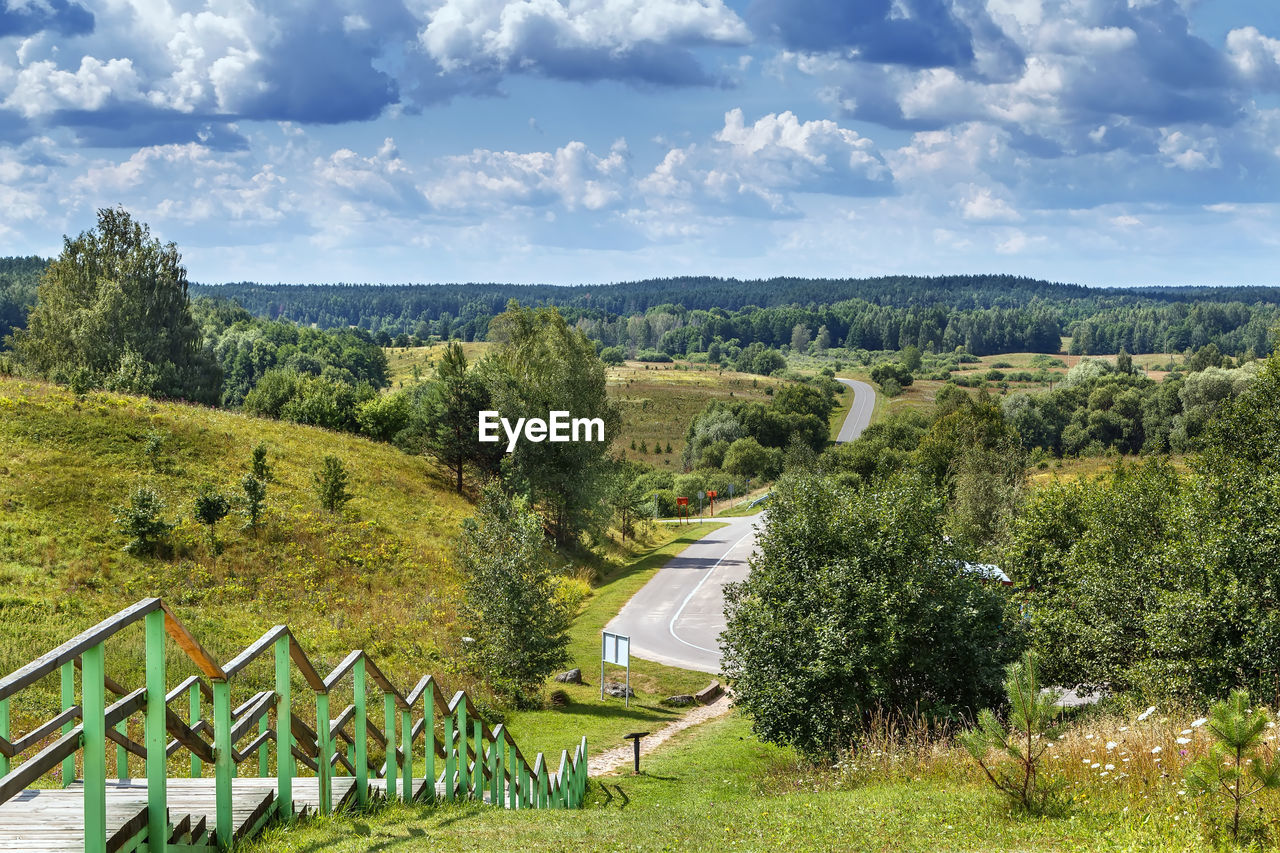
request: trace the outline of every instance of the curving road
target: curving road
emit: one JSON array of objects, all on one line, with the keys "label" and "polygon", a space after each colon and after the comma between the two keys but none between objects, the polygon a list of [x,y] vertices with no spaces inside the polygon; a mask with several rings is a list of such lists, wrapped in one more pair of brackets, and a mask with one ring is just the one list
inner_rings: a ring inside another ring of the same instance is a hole
[{"label": "curving road", "polygon": [[[718,639],[725,626],[723,588],[726,583],[744,580],[749,574],[748,560],[754,550],[756,527],[761,515],[719,519],[726,524],[694,543],[669,562],[622,609],[606,627],[609,632],[631,636],[630,652],[639,658],[715,674],[720,672],[721,656]],[[874,391],[868,383],[840,378],[856,395],[836,441],[843,442],[855,440],[869,423],[874,404]]]},{"label": "curving road", "polygon": [[836,439],[837,443],[850,442],[858,438],[869,424],[875,404],[875,392],[871,385],[863,381],[841,378],[837,380],[850,388],[854,394],[853,403]]}]

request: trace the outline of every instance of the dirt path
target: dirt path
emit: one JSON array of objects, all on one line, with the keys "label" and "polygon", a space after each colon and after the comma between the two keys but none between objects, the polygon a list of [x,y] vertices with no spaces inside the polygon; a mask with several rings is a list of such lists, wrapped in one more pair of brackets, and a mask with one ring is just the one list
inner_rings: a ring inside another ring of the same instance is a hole
[{"label": "dirt path", "polygon": [[[656,750],[667,740],[680,731],[726,714],[730,710],[731,698],[727,693],[709,705],[696,708],[684,716],[641,740],[641,754],[646,755]],[[620,769],[631,766],[634,754],[632,745],[628,742],[622,746],[614,748],[590,758],[588,763],[589,775],[593,777],[610,774]]]}]

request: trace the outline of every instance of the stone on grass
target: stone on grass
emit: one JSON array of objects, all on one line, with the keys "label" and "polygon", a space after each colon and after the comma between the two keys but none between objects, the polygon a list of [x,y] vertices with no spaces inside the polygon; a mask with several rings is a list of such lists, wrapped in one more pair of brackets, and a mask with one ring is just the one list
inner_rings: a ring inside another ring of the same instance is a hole
[{"label": "stone on grass", "polygon": [[617,698],[625,698],[629,697],[634,698],[635,694],[633,690],[622,683],[609,682],[604,685],[604,692],[608,695]]},{"label": "stone on grass", "polygon": [[669,697],[661,701],[661,704],[673,707],[684,707],[695,704],[697,701],[694,696],[686,694],[682,694]]},{"label": "stone on grass", "polygon": [[583,684],[582,673],[578,667],[554,676],[554,680],[560,683]]}]

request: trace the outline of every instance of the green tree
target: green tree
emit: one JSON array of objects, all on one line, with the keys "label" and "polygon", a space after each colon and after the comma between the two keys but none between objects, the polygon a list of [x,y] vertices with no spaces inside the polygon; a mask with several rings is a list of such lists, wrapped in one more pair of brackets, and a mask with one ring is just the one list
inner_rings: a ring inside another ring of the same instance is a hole
[{"label": "green tree", "polygon": [[422,401],[425,447],[453,472],[456,492],[461,493],[464,486],[464,473],[469,466],[483,473],[495,473],[501,460],[503,448],[501,444],[484,444],[479,441],[478,422],[480,411],[490,407],[490,395],[480,376],[470,369],[461,344],[457,342],[448,343],[443,356],[437,365],[435,379]]},{"label": "green tree", "polygon": [[267,487],[266,480],[252,473],[244,475],[241,481],[241,487],[244,494],[244,510],[246,518],[246,530],[256,530],[265,512]]},{"label": "green tree", "polygon": [[[1009,708],[1007,727],[1000,722],[992,710],[984,709],[979,713],[976,726],[961,736],[960,741],[995,787],[1010,798],[1020,810],[1035,814],[1043,813],[1053,805],[1057,787],[1045,780],[1043,761],[1060,727],[1060,709],[1056,704],[1058,697],[1053,691],[1042,692],[1035,655],[1027,651],[1020,660],[1008,666],[1004,689]],[[1002,756],[1006,761],[998,764],[992,760],[993,754]]]},{"label": "green tree", "polygon": [[803,354],[807,352],[811,338],[810,331],[808,327],[803,324],[796,324],[793,328],[790,339],[791,348],[794,352]]},{"label": "green tree", "polygon": [[733,685],[736,705],[747,713],[757,734],[764,740],[792,745],[809,756],[824,757],[849,746],[875,709],[942,716],[972,713],[998,699],[1004,666],[1020,652],[1019,619],[1007,617],[1005,595],[964,573],[942,530],[943,497],[923,478],[902,475],[874,487],[851,489],[809,474],[786,477],[775,487],[747,581],[725,587],[727,628],[721,636],[724,672]]},{"label": "green tree", "polygon": [[1215,703],[1211,708],[1206,728],[1215,741],[1209,752],[1187,766],[1184,772],[1189,788],[1202,795],[1223,794],[1230,802],[1232,811],[1231,830],[1233,840],[1238,840],[1240,827],[1241,807],[1264,790],[1280,788],[1280,756],[1269,749],[1265,755],[1262,749],[1270,718],[1265,709],[1252,707],[1247,690],[1234,690],[1226,701]]},{"label": "green tree", "polygon": [[229,498],[211,485],[206,483],[200,486],[193,501],[192,512],[194,520],[205,526],[210,550],[216,556],[221,550],[220,544],[216,536],[216,525],[230,513],[231,503]]},{"label": "green tree", "polygon": [[910,373],[914,373],[920,370],[922,365],[922,354],[919,348],[913,345],[909,345],[901,349],[898,357],[900,363],[905,370]]},{"label": "green tree", "polygon": [[128,505],[113,507],[114,523],[130,538],[123,550],[131,554],[142,556],[153,556],[166,543],[173,526],[162,517],[167,506],[153,487],[143,485],[132,491]]},{"label": "green tree", "polygon": [[152,238],[149,229],[121,208],[99,209],[97,227],[74,238],[64,238],[63,252],[44,271],[26,330],[14,333],[14,345],[22,360],[39,374],[62,381],[83,369],[92,384],[134,393],[175,397],[214,404],[220,397],[221,372],[212,356],[205,351],[199,327],[192,316],[186,274],[177,247]]},{"label": "green tree", "polygon": [[494,690],[522,705],[532,705],[545,679],[567,660],[568,629],[572,615],[564,600],[557,595],[558,577],[552,566],[539,519],[523,498],[509,496],[495,483],[484,488],[475,517],[465,520],[458,544],[458,560],[462,575],[463,598],[460,610],[461,622],[474,640],[468,651],[473,664],[479,667]]},{"label": "green tree", "polygon": [[595,346],[581,331],[568,325],[557,310],[523,308],[513,302],[505,313],[492,320],[488,336],[498,347],[481,363],[481,373],[490,392],[494,409],[513,422],[518,417],[547,419],[551,410],[568,411],[571,418],[598,419],[604,424],[603,440],[555,442],[521,442],[501,460],[503,476],[512,488],[530,497],[533,504],[543,513],[559,545],[568,544],[584,529],[601,527],[609,518],[601,496],[612,464],[607,454],[621,427],[620,410],[607,396],[605,367],[596,354]]},{"label": "green tree", "polygon": [[321,470],[314,474],[314,485],[317,496],[323,509],[332,513],[339,512],[352,497],[347,490],[348,477],[340,458],[333,456],[324,456]]},{"label": "green tree", "polygon": [[251,450],[250,474],[265,483],[272,478],[271,468],[268,459],[268,449],[265,442],[260,442]]}]

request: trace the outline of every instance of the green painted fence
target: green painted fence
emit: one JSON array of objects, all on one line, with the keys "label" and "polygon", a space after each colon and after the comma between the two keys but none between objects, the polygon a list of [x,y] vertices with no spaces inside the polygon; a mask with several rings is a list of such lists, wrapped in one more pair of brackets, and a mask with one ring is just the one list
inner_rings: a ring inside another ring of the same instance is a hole
[{"label": "green painted fence", "polygon": [[[145,850],[163,851],[172,828],[168,825],[166,787],[170,757],[185,749],[190,777],[209,777],[216,790],[216,842],[225,849],[233,842],[232,788],[243,764],[268,778],[274,750],[276,797],[271,811],[285,821],[294,819],[293,778],[304,773],[318,778],[321,813],[334,811],[333,778],[339,774],[355,777],[354,803],[363,806],[374,796],[368,780],[384,779],[387,799],[413,800],[415,777],[436,781],[423,786],[418,797],[432,801],[441,787],[446,801],[472,798],[511,808],[576,808],[582,803],[587,781],[587,743],[584,737],[571,755],[565,750],[554,773],[540,752],[530,764],[502,724],[489,728],[463,690],[446,700],[433,676],[425,675],[406,693],[397,688],[362,650],[354,651],[322,678],[287,626],[275,626],[228,663],[217,663],[158,597],[134,604],[0,680],[0,805],[30,787],[58,777],[64,786],[74,780],[79,756],[84,795],[85,851],[105,851],[108,747],[116,743],[116,777],[127,778],[129,754],[145,761],[148,813]],[[20,692],[56,672],[61,682],[62,712],[18,738],[10,733],[11,703]],[[145,637],[145,685],[132,691],[111,678],[105,670],[105,646],[118,634],[141,622]],[[239,676],[260,657],[274,662],[274,690],[259,692],[233,707],[232,692]],[[200,672],[168,689],[166,651],[172,642]],[[329,699],[349,684],[353,702],[333,717]],[[370,712],[369,693],[382,694],[381,729]],[[128,722],[141,716],[143,743],[130,740]],[[298,675],[312,696],[294,696],[292,676]],[[370,761],[370,740],[386,759]],[[77,672],[82,704],[74,704]],[[314,701],[314,728],[306,721]]]}]

